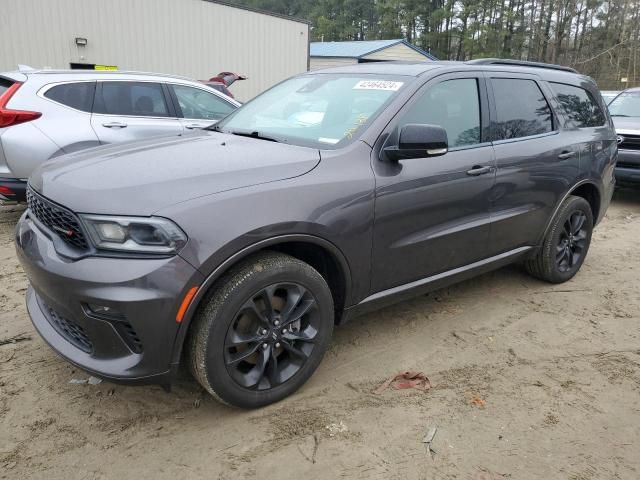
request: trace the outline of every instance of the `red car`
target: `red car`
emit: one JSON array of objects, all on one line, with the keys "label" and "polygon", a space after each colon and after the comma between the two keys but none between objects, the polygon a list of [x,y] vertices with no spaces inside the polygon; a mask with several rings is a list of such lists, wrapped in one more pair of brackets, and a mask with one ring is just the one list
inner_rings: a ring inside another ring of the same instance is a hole
[{"label": "red car", "polygon": [[230,92],[229,88],[235,81],[240,80],[245,80],[248,78],[244,75],[240,75],[230,72],[220,72],[217,76],[213,77],[208,80],[199,80],[203,83],[232,98],[234,98],[233,94]]}]

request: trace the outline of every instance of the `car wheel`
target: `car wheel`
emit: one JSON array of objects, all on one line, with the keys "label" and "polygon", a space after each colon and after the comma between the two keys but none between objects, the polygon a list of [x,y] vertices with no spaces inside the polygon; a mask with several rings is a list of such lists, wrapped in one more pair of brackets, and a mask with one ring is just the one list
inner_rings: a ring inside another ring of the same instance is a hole
[{"label": "car wheel", "polygon": [[332,295],[324,278],[311,266],[291,256],[275,252],[265,252],[252,257],[232,269],[216,284],[198,312],[192,326],[187,346],[192,374],[207,391],[224,403],[244,408],[256,408],[281,400],[294,392],[305,383],[317,368],[330,342],[334,323],[334,309]]},{"label": "car wheel", "polygon": [[557,213],[544,239],[542,247],[535,257],[525,262],[525,268],[533,276],[551,283],[561,283],[570,279],[578,272],[584,261],[588,251],[591,239],[593,227],[593,216],[590,205],[583,197],[569,196],[563,203]]}]

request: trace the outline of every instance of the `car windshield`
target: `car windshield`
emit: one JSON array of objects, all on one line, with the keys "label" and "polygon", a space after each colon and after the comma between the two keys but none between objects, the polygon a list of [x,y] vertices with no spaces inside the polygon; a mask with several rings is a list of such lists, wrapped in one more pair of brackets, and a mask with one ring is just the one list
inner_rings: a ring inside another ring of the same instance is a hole
[{"label": "car windshield", "polygon": [[343,146],[359,137],[372,120],[411,79],[412,77],[380,75],[358,75],[312,74],[293,78],[279,84],[254,99],[217,124],[213,129],[224,132],[250,136],[281,142],[318,148],[333,148]]},{"label": "car windshield", "polygon": [[612,101],[608,106],[611,116],[616,117],[640,117],[640,92],[628,92],[621,94]]}]

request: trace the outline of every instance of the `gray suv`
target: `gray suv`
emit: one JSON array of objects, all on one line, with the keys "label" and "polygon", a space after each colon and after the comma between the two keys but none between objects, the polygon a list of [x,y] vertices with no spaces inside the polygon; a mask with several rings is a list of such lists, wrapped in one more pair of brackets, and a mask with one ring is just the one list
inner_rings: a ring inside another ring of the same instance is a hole
[{"label": "gray suv", "polygon": [[28,311],[39,334],[64,358],[97,376],[120,382],[170,385],[180,362],[185,361],[204,388],[222,401],[242,407],[258,407],[282,399],[300,387],[317,368],[329,344],[334,326],[373,309],[518,261],[535,277],[558,284],[575,276],[586,257],[594,225],[605,215],[613,190],[617,148],[613,124],[593,80],[564,68],[487,60],[464,63],[371,63],[306,73],[278,84],[210,128],[177,138],[155,139],[72,154],[38,169],[29,180],[28,207],[16,228],[17,253],[31,284],[27,294]]},{"label": "gray suv", "polygon": [[25,201],[26,180],[36,167],[51,158],[96,146],[166,135],[177,135],[190,130],[207,126],[222,118],[239,106],[238,102],[198,82],[180,77],[152,74],[121,72],[28,70],[16,72],[0,73],[0,200]]}]

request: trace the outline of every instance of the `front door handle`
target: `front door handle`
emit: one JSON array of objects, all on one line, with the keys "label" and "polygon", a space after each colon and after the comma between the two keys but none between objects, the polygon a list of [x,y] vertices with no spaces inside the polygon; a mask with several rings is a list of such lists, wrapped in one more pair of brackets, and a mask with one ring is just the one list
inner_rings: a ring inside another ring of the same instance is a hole
[{"label": "front door handle", "polygon": [[206,125],[198,124],[188,124],[184,126],[186,127],[184,128],[189,129],[198,129],[206,127],[204,126]]},{"label": "front door handle", "polygon": [[126,128],[127,126],[127,124],[126,123],[118,122],[106,122],[108,123],[103,123],[102,126],[108,128]]},{"label": "front door handle", "polygon": [[576,152],[574,151],[563,151],[562,153],[558,155],[558,158],[561,159],[566,159],[574,157],[576,154]]},{"label": "front door handle", "polygon": [[472,169],[467,171],[466,173],[471,176],[477,176],[489,173],[491,172],[492,168],[491,166],[481,166],[477,165],[479,166],[474,166]]}]

